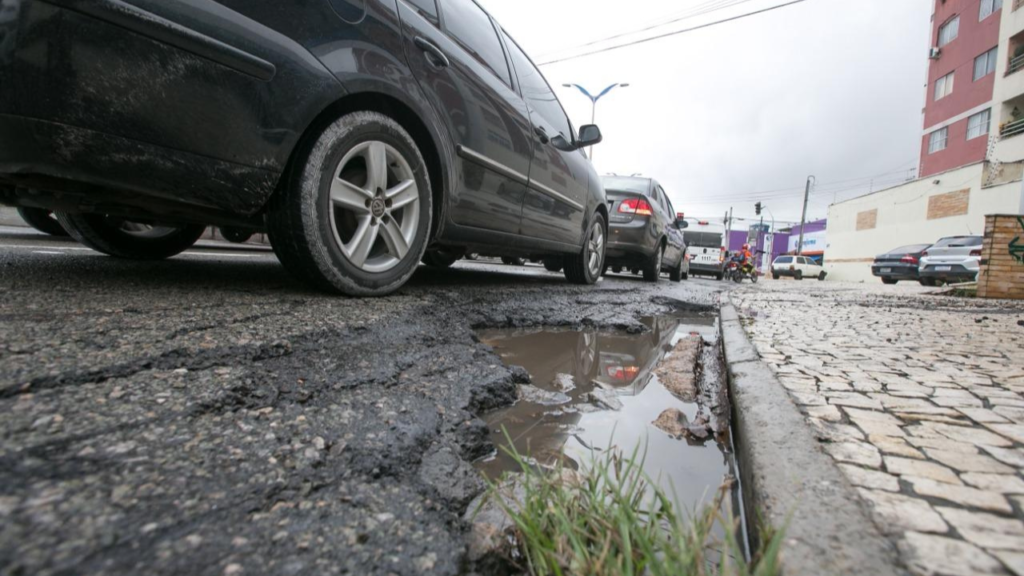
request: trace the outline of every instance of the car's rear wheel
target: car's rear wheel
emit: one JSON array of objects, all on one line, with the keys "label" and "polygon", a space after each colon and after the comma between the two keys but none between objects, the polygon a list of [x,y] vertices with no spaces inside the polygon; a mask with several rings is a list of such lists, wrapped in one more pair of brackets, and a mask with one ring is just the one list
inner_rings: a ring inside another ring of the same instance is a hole
[{"label": "car's rear wheel", "polygon": [[643,268],[643,279],[647,282],[657,282],[660,276],[664,252],[664,248],[659,246],[651,257],[649,257]]},{"label": "car's rear wheel", "polygon": [[423,263],[431,267],[442,269],[449,268],[462,258],[460,254],[442,250],[429,250],[424,255],[422,259]]},{"label": "car's rear wheel", "polygon": [[803,280],[803,274],[802,270],[797,270],[794,276],[796,280],[801,281]]},{"label": "car's rear wheel", "polygon": [[882,282],[887,285],[894,285],[898,283],[898,280],[894,278],[888,277],[882,277]]},{"label": "car's rear wheel", "polygon": [[818,278],[819,281],[825,281],[826,277],[826,272],[822,271],[824,272],[819,273]]},{"label": "car's rear wheel", "polygon": [[611,269],[614,274],[621,274],[623,270],[624,269],[620,266],[613,266]]},{"label": "car's rear wheel", "polygon": [[321,289],[353,296],[382,296],[397,290],[413,275],[425,251],[430,231],[432,207],[431,189],[424,160],[412,137],[395,120],[375,112],[355,112],[342,117],[327,127],[306,150],[284,188],[274,197],[267,219],[271,244],[282,263],[292,274]]},{"label": "car's rear wheel", "polygon": [[772,276],[773,280],[780,280],[781,276],[778,274],[773,274]]},{"label": "car's rear wheel", "polygon": [[20,207],[16,209],[22,219],[34,229],[43,233],[54,236],[65,237],[69,235],[67,231],[60,224],[53,213],[49,210],[37,208]]},{"label": "car's rear wheel", "polygon": [[605,218],[603,214],[596,212],[589,228],[582,248],[579,253],[564,257],[564,275],[570,283],[585,285],[594,284],[600,277],[605,269],[605,256],[607,229]]},{"label": "car's rear wheel", "polygon": [[207,228],[202,225],[158,226],[131,221],[116,217],[99,214],[57,213],[57,218],[61,225],[75,240],[88,247],[105,254],[115,257],[136,260],[159,260],[169,258],[182,252],[193,246]]},{"label": "car's rear wheel", "polygon": [[523,258],[515,257],[502,257],[501,260],[503,264],[517,266],[521,266],[525,265],[525,261]]}]

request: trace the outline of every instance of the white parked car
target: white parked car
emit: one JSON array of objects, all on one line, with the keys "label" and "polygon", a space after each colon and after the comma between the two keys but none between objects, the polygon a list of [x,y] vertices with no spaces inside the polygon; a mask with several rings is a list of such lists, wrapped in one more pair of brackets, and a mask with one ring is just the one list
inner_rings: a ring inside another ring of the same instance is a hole
[{"label": "white parked car", "polygon": [[933,286],[943,283],[951,283],[971,281],[976,280],[979,272],[982,253],[983,236],[954,236],[943,238],[926,250],[923,254],[919,264],[919,278],[922,285]]},{"label": "white parked car", "polygon": [[802,280],[805,278],[816,278],[820,281],[825,280],[827,274],[821,265],[809,257],[783,255],[776,258],[772,265],[772,277],[776,280],[783,276],[793,277],[797,280]]}]

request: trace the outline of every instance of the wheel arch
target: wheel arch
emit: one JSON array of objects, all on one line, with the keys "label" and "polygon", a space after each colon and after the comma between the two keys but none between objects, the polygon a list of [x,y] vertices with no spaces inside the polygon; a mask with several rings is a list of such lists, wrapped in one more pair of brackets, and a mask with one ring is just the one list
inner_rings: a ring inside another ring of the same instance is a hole
[{"label": "wheel arch", "polygon": [[452,176],[446,147],[440,144],[441,138],[411,105],[389,91],[369,90],[348,94],[336,100],[326,107],[310,121],[290,155],[284,172],[275,194],[288,182],[288,177],[325,128],[338,119],[353,112],[377,112],[395,120],[410,134],[423,156],[428,172],[434,207],[432,216],[430,241],[437,238],[443,229],[447,208],[445,191],[449,189],[448,182]]}]

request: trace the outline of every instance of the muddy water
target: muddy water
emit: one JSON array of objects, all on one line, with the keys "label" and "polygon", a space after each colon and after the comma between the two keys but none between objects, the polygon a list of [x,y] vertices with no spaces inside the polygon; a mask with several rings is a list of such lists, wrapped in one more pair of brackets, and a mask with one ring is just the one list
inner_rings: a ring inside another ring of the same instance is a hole
[{"label": "muddy water", "polygon": [[[693,422],[700,410],[709,415],[707,394],[688,404],[675,397],[659,382],[654,370],[679,339],[698,334],[710,345],[705,348],[713,358],[718,345],[717,317],[660,317],[644,318],[650,331],[639,335],[621,332],[549,330],[486,330],[478,333],[483,342],[493,347],[507,365],[521,365],[531,374],[533,385],[514,406],[485,415],[498,452],[476,464],[491,479],[519,468],[500,447],[509,444],[502,429],[506,430],[517,450],[544,466],[561,461],[574,469],[587,462],[593,453],[615,445],[627,453],[637,446],[646,447],[645,470],[668,490],[675,493],[683,509],[692,510],[711,500],[724,479],[736,471],[727,430],[704,441],[675,439],[651,424],[666,408],[678,408]],[[720,377],[718,367],[706,361],[705,379],[714,382]]]}]

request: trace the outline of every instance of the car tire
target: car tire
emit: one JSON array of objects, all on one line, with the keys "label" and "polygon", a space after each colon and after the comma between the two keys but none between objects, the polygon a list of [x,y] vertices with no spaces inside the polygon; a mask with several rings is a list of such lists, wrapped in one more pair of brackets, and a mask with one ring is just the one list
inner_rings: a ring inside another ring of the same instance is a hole
[{"label": "car tire", "polygon": [[448,269],[463,257],[461,255],[441,250],[428,250],[420,260],[425,264],[431,267],[441,269]]},{"label": "car tire", "polygon": [[799,281],[803,281],[803,274],[802,270],[797,270],[795,273],[794,278]]},{"label": "car tire", "polygon": [[600,212],[596,212],[589,227],[582,247],[579,253],[564,257],[564,275],[570,283],[582,285],[595,284],[605,270],[605,253],[607,242],[607,227],[604,215]]},{"label": "car tire", "polygon": [[37,208],[19,207],[17,212],[25,222],[34,229],[38,231],[53,236],[62,237],[66,237],[70,234],[62,226],[51,211],[44,209]]},{"label": "car tire", "polygon": [[343,116],[325,128],[305,149],[285,186],[273,197],[267,219],[271,245],[284,266],[294,275],[322,290],[353,296],[382,296],[394,292],[410,279],[422,258],[429,238],[433,208],[430,183],[423,157],[410,135],[390,117],[374,112],[355,112]]},{"label": "car tire", "polygon": [[772,276],[773,280],[780,280],[781,276],[777,274],[773,274]]},{"label": "car tire", "polygon": [[611,269],[614,274],[621,274],[623,270],[624,269],[620,266],[613,266]]},{"label": "car tire", "polygon": [[644,281],[654,283],[658,282],[660,276],[664,253],[664,248],[659,246],[651,256],[647,259],[642,270]]},{"label": "car tire", "polygon": [[562,271],[563,267],[562,262],[555,260],[544,260],[543,264],[546,270],[552,272],[557,273]]},{"label": "car tire", "polygon": [[161,260],[177,255],[194,245],[207,229],[204,225],[188,225],[173,227],[150,227],[118,218],[100,214],[74,214],[57,212],[57,218],[63,228],[78,242],[94,250],[114,257],[135,260]]},{"label": "car tire", "polygon": [[724,273],[719,273],[715,275],[715,277],[718,281],[722,281],[724,278]]},{"label": "car tire", "polygon": [[683,279],[683,275],[681,271],[682,267],[681,262],[680,265],[670,270],[670,280],[673,282],[679,282]]},{"label": "car tire", "polygon": [[932,287],[936,286],[936,281],[932,278],[920,278],[919,282],[921,286]]},{"label": "car tire", "polygon": [[254,235],[253,231],[242,228],[226,227],[219,228],[219,231],[223,238],[229,242],[241,244],[247,242]]},{"label": "car tire", "polygon": [[826,272],[820,272],[817,279],[820,281],[825,281],[826,277]]},{"label": "car tire", "polygon": [[882,277],[882,282],[887,285],[894,285],[898,283],[898,280],[894,278],[888,277]]}]

